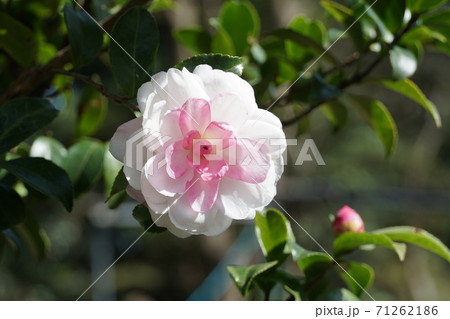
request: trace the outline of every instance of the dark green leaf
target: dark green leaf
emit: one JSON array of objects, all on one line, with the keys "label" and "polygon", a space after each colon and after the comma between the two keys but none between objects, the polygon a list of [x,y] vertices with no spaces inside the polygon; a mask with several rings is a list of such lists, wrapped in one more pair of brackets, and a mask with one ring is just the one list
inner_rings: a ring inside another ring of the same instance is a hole
[{"label": "dark green leaf", "polygon": [[141,204],[138,204],[134,209],[132,215],[146,231],[150,233],[159,233],[163,232],[167,229],[166,228],[157,226],[156,225],[152,219],[151,215],[147,207]]},{"label": "dark green leaf", "polygon": [[444,9],[446,10],[434,11],[436,12],[431,12],[423,16],[421,20],[423,24],[431,26],[450,26],[450,9]]},{"label": "dark green leaf", "polygon": [[278,261],[273,261],[268,263],[258,264],[252,265],[247,267],[237,266],[227,266],[227,269],[240,292],[244,296],[246,295],[253,283],[256,278],[271,270],[278,265]]},{"label": "dark green leaf", "polygon": [[406,0],[397,0],[393,1],[379,1],[374,4],[373,8],[378,15],[382,20],[389,30],[394,33],[398,31],[402,25],[406,7]]},{"label": "dark green leaf", "polygon": [[48,196],[59,200],[68,211],[72,211],[73,202],[72,200],[73,192],[71,183],[65,171],[51,162],[42,158],[20,158],[4,162],[0,162],[0,167],[4,168],[30,186],[34,188],[38,191]]},{"label": "dark green leaf", "polygon": [[348,114],[347,109],[344,104],[343,104],[338,100],[335,99],[328,102],[327,102],[320,107],[321,110],[331,123],[336,131],[342,128],[346,123],[348,118]]},{"label": "dark green leaf", "polygon": [[391,240],[408,243],[419,246],[432,252],[442,257],[450,263],[450,252],[447,246],[437,238],[431,234],[424,230],[415,227],[407,226],[399,226],[395,227],[391,227],[377,230],[375,233],[380,234],[387,235]]},{"label": "dark green leaf", "polygon": [[331,291],[327,292],[321,295],[318,299],[318,300],[325,301],[359,301],[359,298],[353,294],[353,293],[348,290],[344,288],[340,288],[342,289],[338,289]]},{"label": "dark green leaf", "polygon": [[444,4],[448,0],[407,0],[407,5],[410,10],[414,13],[421,13],[427,11],[429,11],[440,6]]},{"label": "dark green leaf", "polygon": [[138,89],[142,83],[150,80],[148,73],[154,61],[159,44],[159,33],[157,25],[151,14],[145,9],[138,7],[133,7],[126,12],[116,23],[111,33],[112,37],[118,42],[111,41],[109,52],[112,69],[117,85],[127,97],[135,96]]},{"label": "dark green leaf", "polygon": [[190,50],[195,54],[208,53],[211,49],[211,41],[212,41],[211,37],[207,31],[201,27],[191,27],[180,30],[175,31],[174,35],[178,42]]},{"label": "dark green leaf", "polygon": [[45,136],[40,136],[35,139],[31,147],[30,152],[30,157],[41,157],[51,161],[57,165],[61,167],[64,159],[67,155],[67,151],[65,147],[57,140],[53,138]]},{"label": "dark green leaf", "polygon": [[17,233],[20,239],[34,256],[38,260],[43,259],[46,255],[50,246],[50,242],[44,230],[40,227],[38,222],[36,218],[31,213],[27,213],[25,221],[19,225],[18,225],[13,228],[15,233]]},{"label": "dark green leaf", "polygon": [[248,39],[257,37],[259,33],[260,25],[259,17],[253,5],[248,1],[237,1],[233,0],[225,3],[221,11],[219,20],[221,25],[230,37],[232,41],[237,55],[242,55],[249,46]]},{"label": "dark green leaf", "polygon": [[5,13],[0,11],[0,48],[7,52],[10,57],[23,66],[31,66],[34,60],[36,53],[36,42],[32,31],[20,22],[14,19]]},{"label": "dark green leaf", "polygon": [[389,51],[390,55],[390,60],[393,71],[393,75],[392,76],[394,80],[400,80],[412,76],[415,72],[417,68],[417,60],[414,54],[410,51],[406,49],[399,46],[395,46]]},{"label": "dark green leaf", "polygon": [[323,58],[334,64],[336,67],[341,68],[341,63],[333,56],[331,52],[327,51],[323,46],[314,39],[306,35],[290,29],[278,29],[268,34],[268,36],[273,36],[281,39],[290,41],[301,47],[305,50],[313,53],[317,55],[324,54]]},{"label": "dark green leaf", "polygon": [[352,293],[357,296],[360,297],[364,290],[366,290],[372,285],[375,275],[373,268],[368,265],[363,263],[353,262],[345,262],[341,264],[346,271],[340,271],[340,276],[346,283]]},{"label": "dark green leaf", "polygon": [[58,115],[58,111],[51,102],[45,99],[27,97],[23,97],[12,100],[8,102],[0,108],[0,154],[4,153],[50,123]]},{"label": "dark green leaf", "polygon": [[351,95],[351,99],[355,102],[362,116],[367,123],[370,124],[384,145],[387,157],[391,156],[397,144],[398,136],[397,129],[394,121],[391,115],[383,103],[379,101],[369,98],[371,97]]},{"label": "dark green leaf", "polygon": [[304,280],[302,279],[304,278],[298,278],[293,276],[285,271],[284,271],[280,269],[276,269],[274,276],[277,282],[281,283],[282,284],[284,289],[294,297],[296,301],[301,301],[302,299],[301,295],[303,292],[303,288],[302,284]]},{"label": "dark green leaf", "polygon": [[98,55],[102,47],[103,39],[103,33],[99,26],[82,10],[77,10],[73,8],[67,3],[64,7],[64,14],[74,64],[77,67],[85,65],[95,59]]},{"label": "dark green leaf", "polygon": [[209,65],[214,69],[219,69],[224,71],[231,72],[241,75],[245,63],[245,59],[240,57],[218,54],[205,54],[201,55],[197,55],[187,59],[175,66],[177,68],[181,70],[185,68],[192,73],[195,67],[201,64],[205,64]]},{"label": "dark green leaf", "polygon": [[100,94],[93,88],[88,88],[83,95],[80,107],[80,113],[78,121],[77,132],[79,136],[89,136],[94,134],[102,125],[107,112],[108,107],[108,103],[107,99]]},{"label": "dark green leaf", "polygon": [[4,230],[22,222],[25,218],[25,207],[21,197],[13,189],[6,185],[0,183],[0,203],[1,201],[0,210],[0,230]]},{"label": "dark green leaf", "polygon": [[105,147],[102,143],[91,140],[84,140],[73,145],[69,148],[67,157],[65,158],[63,167],[67,172],[73,185],[75,197],[91,188],[98,180],[101,175],[104,157]]},{"label": "dark green leaf", "polygon": [[345,233],[336,238],[334,242],[334,251],[337,256],[353,251],[353,250],[365,245],[373,245],[385,247],[391,249],[396,252],[400,260],[403,260],[405,255],[406,250],[406,246],[403,244],[394,243],[388,236],[384,234],[370,233],[364,233],[348,232],[350,233]]},{"label": "dark green leaf", "polygon": [[125,190],[128,184],[128,182],[123,172],[123,164],[114,158],[108,150],[105,153],[103,169],[104,185],[106,201],[108,202],[108,207],[112,209],[117,208],[126,198],[126,192]]},{"label": "dark green leaf", "polygon": [[295,241],[289,222],[283,214],[277,210],[273,209],[269,209],[261,213],[258,212],[255,217],[255,233],[262,251],[267,261],[277,261],[281,264],[286,259],[290,253],[290,246],[288,242]]},{"label": "dark green leaf", "polygon": [[434,120],[437,127],[441,127],[441,118],[439,113],[434,103],[427,99],[424,94],[416,84],[409,79],[405,79],[398,81],[393,81],[385,79],[379,79],[381,80],[376,80],[376,82],[393,91],[400,93],[421,105],[432,115]]},{"label": "dark green leaf", "polygon": [[293,260],[296,262],[305,275],[308,280],[314,279],[325,271],[329,269],[334,262],[332,257],[325,253],[307,250],[295,243],[291,243],[291,251]]}]

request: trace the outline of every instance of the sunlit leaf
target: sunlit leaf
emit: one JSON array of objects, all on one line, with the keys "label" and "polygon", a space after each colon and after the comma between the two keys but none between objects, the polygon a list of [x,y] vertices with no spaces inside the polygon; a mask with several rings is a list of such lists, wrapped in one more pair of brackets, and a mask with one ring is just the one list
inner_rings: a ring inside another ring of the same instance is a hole
[{"label": "sunlit leaf", "polygon": [[364,290],[366,290],[372,285],[375,275],[373,268],[368,265],[364,263],[352,262],[342,262],[341,265],[345,271],[341,270],[340,273],[341,278],[344,280],[352,293],[357,296],[360,297]]},{"label": "sunlit leaf", "polygon": [[336,131],[342,128],[346,124],[348,117],[348,112],[346,106],[338,100],[334,99],[320,106],[321,110],[331,123]]},{"label": "sunlit leaf", "polygon": [[278,265],[278,261],[274,261],[270,262],[261,264],[257,264],[245,267],[239,266],[227,266],[227,269],[231,276],[234,282],[243,296],[247,295],[247,293],[256,278],[271,270]]}]

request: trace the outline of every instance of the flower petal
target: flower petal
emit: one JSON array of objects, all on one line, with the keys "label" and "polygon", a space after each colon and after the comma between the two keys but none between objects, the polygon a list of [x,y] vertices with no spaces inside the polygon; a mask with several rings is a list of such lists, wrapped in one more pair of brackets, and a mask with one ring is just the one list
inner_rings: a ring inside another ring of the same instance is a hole
[{"label": "flower petal", "polygon": [[167,173],[171,178],[176,179],[180,178],[190,167],[187,161],[187,155],[190,153],[185,149],[183,147],[183,142],[184,141],[180,140],[171,144],[166,148],[165,153],[165,157],[167,164]]},{"label": "flower petal", "polygon": [[[202,137],[209,140],[212,144],[216,146],[215,154],[217,154],[231,145],[229,144],[235,144],[236,140],[233,128],[232,126],[226,123],[213,121],[207,127],[204,132]],[[216,149],[220,146],[220,150]]]},{"label": "flower petal", "polygon": [[190,182],[189,182],[186,194],[192,209],[197,212],[203,212],[207,211],[211,209],[215,202],[217,197],[220,179],[213,179],[205,182],[202,178],[195,178]]},{"label": "flower petal", "polygon": [[127,122],[118,127],[111,140],[109,149],[111,154],[118,160],[122,162],[124,161],[124,157],[126,152],[126,141],[133,135],[142,128],[142,117],[137,118]]},{"label": "flower petal", "polygon": [[229,93],[215,95],[210,102],[211,110],[211,117],[212,121],[224,122],[232,125],[235,130],[239,129],[247,121],[249,114],[249,109],[243,106],[247,102],[238,95]]},{"label": "flower petal", "polygon": [[242,181],[254,184],[263,182],[266,178],[270,165],[270,160],[269,149],[264,143],[249,139],[243,139],[239,138],[236,145],[227,149],[225,157],[228,161],[229,169],[226,175],[228,178]]},{"label": "flower petal", "polygon": [[166,196],[174,197],[177,194],[181,194],[185,192],[187,183],[193,178],[194,174],[192,169],[186,171],[184,175],[177,179],[174,179],[169,176],[167,172],[165,158],[165,153],[159,153],[148,160],[148,161],[144,167],[144,173],[150,184],[160,193]]},{"label": "flower petal", "polygon": [[191,131],[196,130],[202,134],[208,125],[211,121],[211,117],[210,106],[206,100],[196,98],[194,99],[190,99],[185,102],[182,107],[179,119],[179,126],[184,137]]}]

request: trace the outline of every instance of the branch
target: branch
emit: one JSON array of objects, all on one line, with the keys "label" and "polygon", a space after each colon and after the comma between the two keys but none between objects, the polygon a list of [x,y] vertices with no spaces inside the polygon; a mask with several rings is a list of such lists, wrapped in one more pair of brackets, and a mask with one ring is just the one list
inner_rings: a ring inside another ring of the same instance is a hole
[{"label": "branch", "polygon": [[[10,100],[17,97],[31,95],[40,96],[44,90],[48,87],[55,74],[52,70],[57,69],[61,69],[68,63],[72,61],[72,57],[69,44],[58,52],[54,58],[45,65],[31,68],[24,71],[19,75],[17,79],[7,91],[0,98],[0,107]],[[125,5],[115,14],[109,17],[100,23],[107,32],[111,31],[113,26],[123,13],[132,7],[137,6],[141,6],[149,2],[151,0],[132,0]]]},{"label": "branch", "polygon": [[92,87],[106,97],[120,104],[126,105],[128,107],[133,111],[139,111],[138,107],[125,98],[108,91],[104,86],[92,80],[91,77],[77,73],[72,72],[58,69],[52,69],[51,71],[55,74],[60,74],[68,76],[81,81]]}]

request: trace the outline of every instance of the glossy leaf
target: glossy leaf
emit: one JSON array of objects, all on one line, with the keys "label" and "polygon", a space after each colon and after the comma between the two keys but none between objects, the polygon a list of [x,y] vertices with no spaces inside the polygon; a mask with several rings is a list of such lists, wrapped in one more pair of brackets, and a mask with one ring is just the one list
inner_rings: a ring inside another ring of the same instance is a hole
[{"label": "glossy leaf", "polygon": [[448,1],[446,0],[407,0],[407,5],[410,10],[414,13],[419,13],[427,11],[429,11],[442,5]]},{"label": "glossy leaf", "polygon": [[77,132],[79,136],[90,136],[96,133],[103,123],[105,117],[107,112],[108,106],[108,100],[92,88],[88,88],[83,95],[80,107],[80,112],[77,127]]},{"label": "glossy leaf", "polygon": [[134,209],[132,215],[146,231],[150,233],[159,233],[163,232],[167,229],[165,228],[156,226],[147,207],[141,204],[138,204]]},{"label": "glossy leaf", "polygon": [[21,197],[17,193],[15,190],[4,184],[0,182],[0,203],[1,201],[0,210],[0,230],[7,229],[17,224],[22,223],[26,216],[25,207]]},{"label": "glossy leaf", "polygon": [[219,69],[224,71],[231,72],[241,75],[245,63],[245,59],[240,57],[218,54],[205,54],[194,56],[183,61],[177,65],[175,67],[181,70],[185,68],[192,73],[195,67],[201,64],[205,64],[209,65],[214,69]]},{"label": "glossy leaf", "polygon": [[351,99],[355,102],[362,116],[367,123],[370,124],[382,142],[388,157],[394,152],[398,138],[397,128],[393,119],[390,113],[382,102],[370,98],[365,96],[350,95]]},{"label": "glossy leaf", "polygon": [[341,270],[340,272],[340,276],[345,282],[349,288],[352,293],[358,297],[360,297],[364,290],[366,290],[372,285],[375,275],[374,271],[372,267],[364,263],[352,262],[345,262],[341,264],[345,270],[345,272]]},{"label": "glossy leaf", "polygon": [[259,35],[260,24],[259,17],[253,5],[248,1],[237,1],[233,0],[231,1],[227,1],[223,6],[221,11],[219,20],[221,25],[230,37],[233,43],[236,55],[242,55],[249,45],[248,39],[252,37],[255,38]]},{"label": "glossy leaf", "polygon": [[0,109],[0,154],[1,154],[9,150],[47,125],[58,115],[58,111],[51,102],[45,99],[26,97],[22,97],[10,101],[4,104]]},{"label": "glossy leaf", "polygon": [[295,243],[291,243],[291,248],[292,256],[293,260],[297,263],[299,267],[303,272],[308,280],[312,280],[325,271],[330,268],[331,265],[333,265],[334,261],[332,257],[325,253],[307,250]]},{"label": "glossy leaf", "polygon": [[195,54],[208,53],[211,49],[211,41],[212,41],[211,37],[207,31],[201,27],[191,27],[180,30],[177,30],[173,33],[177,41]]},{"label": "glossy leaf", "polygon": [[33,158],[20,158],[4,162],[0,162],[0,167],[4,168],[28,185],[40,192],[61,202],[68,212],[72,210],[73,203],[72,199],[73,193],[72,185],[66,172],[58,166],[49,161],[42,158]]},{"label": "glossy leaf", "polygon": [[88,64],[98,56],[101,50],[103,42],[103,32],[99,26],[82,10],[73,9],[67,2],[64,7],[64,16],[66,24],[74,65],[78,67]]},{"label": "glossy leaf", "polygon": [[52,162],[61,167],[62,167],[64,159],[67,155],[67,151],[65,147],[57,140],[51,137],[44,136],[40,136],[35,139],[31,147],[30,152],[30,157],[41,157]]},{"label": "glossy leaf", "polygon": [[406,0],[397,0],[395,1],[379,1],[374,4],[373,8],[380,18],[390,31],[395,33],[399,30],[403,23],[403,18],[405,13],[406,5]]},{"label": "glossy leaf", "polygon": [[337,256],[350,252],[362,246],[367,245],[373,245],[385,247],[395,251],[401,261],[404,259],[405,254],[406,250],[406,246],[403,244],[394,243],[388,236],[384,234],[374,233],[364,233],[348,232],[350,233],[345,233],[336,238],[334,242],[334,251]]},{"label": "glossy leaf", "polygon": [[335,99],[328,102],[322,105],[320,108],[323,113],[328,119],[332,124],[334,128],[336,131],[340,129],[346,124],[348,117],[348,112],[346,106],[338,100]]},{"label": "glossy leaf", "polygon": [[126,188],[128,184],[125,176],[123,172],[123,164],[112,156],[110,152],[106,150],[104,157],[103,169],[104,189],[105,196],[108,203],[108,207],[112,209],[117,208],[126,198]]},{"label": "glossy leaf", "polygon": [[289,221],[286,218],[282,213],[274,209],[269,209],[261,213],[258,212],[255,217],[255,233],[262,251],[267,261],[278,261],[281,263],[287,258],[290,253],[290,247],[289,242],[294,240]]},{"label": "glossy leaf", "polygon": [[295,301],[301,301],[302,299],[302,295],[304,288],[302,284],[303,284],[303,278],[298,278],[280,269],[276,269],[274,276],[277,282],[281,283],[286,291],[294,297]]},{"label": "glossy leaf", "polygon": [[403,242],[415,245],[421,247],[430,251],[440,256],[449,262],[450,262],[450,252],[448,247],[437,238],[431,234],[426,231],[422,229],[410,226],[399,226],[395,227],[392,227],[376,230],[375,233],[385,235],[394,241]]},{"label": "glossy leaf", "polygon": [[399,93],[407,97],[416,102],[425,108],[432,116],[434,120],[437,127],[441,127],[441,118],[439,113],[434,103],[427,99],[424,94],[416,84],[409,79],[405,79],[398,81],[393,81],[386,79],[380,79],[375,81],[376,82],[391,90]]},{"label": "glossy leaf", "polygon": [[123,14],[116,23],[111,33],[112,37],[116,40],[120,47],[112,40],[110,44],[109,53],[113,75],[119,88],[128,97],[133,97],[142,83],[150,81],[149,71],[154,61],[159,44],[159,32],[156,22],[150,13],[143,8],[137,7],[133,7]]},{"label": "glossy leaf", "polygon": [[73,184],[75,197],[91,188],[98,180],[101,175],[104,157],[105,147],[102,143],[92,140],[84,140],[73,145],[69,148],[67,157],[65,158],[63,167],[67,172]]},{"label": "glossy leaf", "polygon": [[227,266],[227,269],[237,287],[243,296],[245,296],[257,277],[262,275],[268,272],[273,269],[278,265],[278,261],[267,262],[269,263],[257,264],[246,267],[238,266]]},{"label": "glossy leaf", "polygon": [[406,49],[399,46],[394,46],[389,52],[390,56],[390,60],[393,71],[393,75],[392,76],[394,80],[401,80],[408,77],[412,76],[415,72],[417,68],[417,59],[414,54],[410,51]]},{"label": "glossy leaf", "polygon": [[36,53],[36,41],[33,32],[27,27],[19,21],[16,20],[4,12],[0,12],[0,49],[4,50],[13,59],[18,63],[24,66],[31,66],[34,60]]}]

